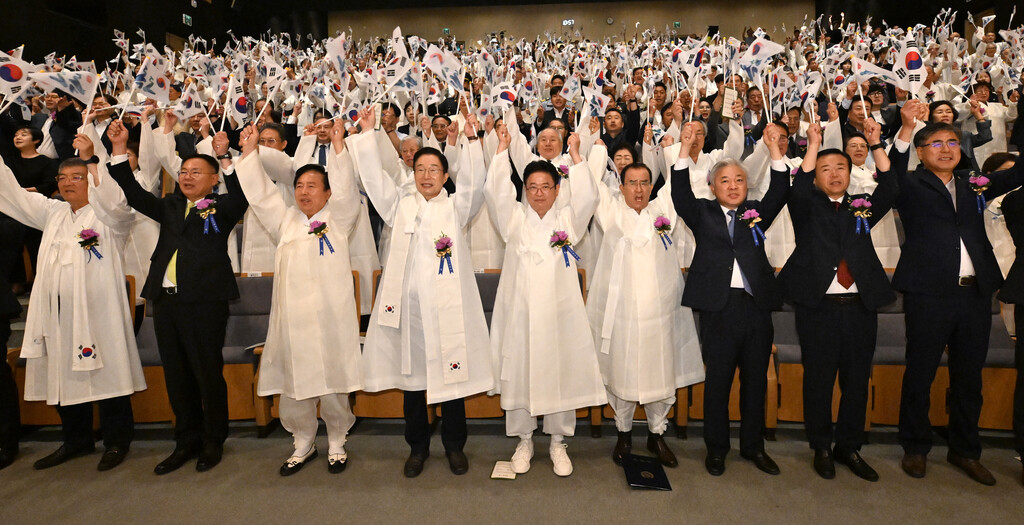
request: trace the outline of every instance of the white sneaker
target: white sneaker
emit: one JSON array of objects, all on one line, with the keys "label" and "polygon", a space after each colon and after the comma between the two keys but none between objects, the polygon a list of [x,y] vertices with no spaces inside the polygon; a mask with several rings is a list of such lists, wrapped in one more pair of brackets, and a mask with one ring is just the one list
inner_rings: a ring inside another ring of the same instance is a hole
[{"label": "white sneaker", "polygon": [[566,451],[567,445],[563,442],[557,442],[551,444],[549,451],[551,459],[553,463],[553,470],[556,475],[564,477],[569,476],[573,471],[573,467]]},{"label": "white sneaker", "polygon": [[511,459],[511,466],[513,471],[517,474],[522,474],[528,472],[530,468],[530,462],[534,454],[534,448],[532,439],[521,439]]}]

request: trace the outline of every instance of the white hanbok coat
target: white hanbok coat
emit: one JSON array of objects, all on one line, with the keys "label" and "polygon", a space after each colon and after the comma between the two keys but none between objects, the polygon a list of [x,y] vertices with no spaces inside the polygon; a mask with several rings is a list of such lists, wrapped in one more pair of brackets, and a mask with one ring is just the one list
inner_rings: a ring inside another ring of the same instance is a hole
[{"label": "white hanbok coat", "polygon": [[[472,266],[466,232],[470,221],[482,203],[483,167],[482,150],[472,143],[462,150],[462,169],[457,192],[451,197],[442,189],[439,195],[427,202],[416,189],[403,191],[380,167],[372,164],[380,158],[372,152],[377,147],[371,133],[347,138],[351,154],[355,156],[363,186],[385,223],[392,228],[389,252],[365,341],[363,354],[364,390],[374,392],[394,388],[411,391],[426,390],[427,402],[433,404],[465,397],[494,388],[494,376],[488,353],[488,330]],[[435,242],[442,234],[451,238],[451,271],[436,252]]]},{"label": "white hanbok coat", "polygon": [[568,202],[560,208],[554,207],[542,218],[528,205],[516,201],[508,154],[500,153],[492,160],[485,189],[486,201],[492,218],[506,243],[506,253],[491,322],[491,351],[496,372],[500,379],[494,393],[501,393],[501,405],[504,410],[525,409],[533,416],[562,412],[582,407],[604,405],[608,400],[602,383],[593,342],[587,327],[586,312],[578,278],[575,258],[549,245],[555,231],[564,231],[573,244],[585,233],[598,200],[597,188],[585,162],[572,166],[568,177],[561,184],[574,186]]},{"label": "white hanbok coat", "polygon": [[661,190],[658,197],[639,213],[628,206],[620,195],[614,195],[599,186],[601,198],[594,217],[605,233],[587,303],[587,312],[604,383],[609,391],[618,398],[643,404],[672,397],[678,389],[704,380],[704,368],[692,310],[680,305],[684,281],[673,244],[669,244],[671,233],[665,239],[655,230],[654,223],[661,216],[673,225],[678,224],[671,197],[670,180]]},{"label": "white hanbok coat", "polygon": [[[323,209],[310,218],[293,206],[287,205],[275,184],[265,173],[259,156],[263,154],[262,148],[259,154],[241,158],[236,167],[241,185],[252,209],[277,243],[272,306],[267,339],[261,361],[258,394],[262,396],[281,394],[300,400],[331,394],[348,393],[362,388],[362,375],[359,332],[348,247],[360,208],[350,164],[329,157],[328,164],[332,195]],[[315,220],[327,224],[326,243],[310,232],[310,223]]]},{"label": "white hanbok coat", "polygon": [[[26,358],[25,401],[40,401],[67,406],[128,395],[146,388],[134,335],[126,292],[121,253],[131,224],[131,214],[127,208],[107,212],[89,204],[73,213],[68,203],[23,190],[7,166],[0,162],[0,211],[30,227],[44,231],[39,251],[37,277],[31,293],[21,357]],[[78,234],[87,227],[99,233],[99,258],[80,246]],[[104,180],[102,185],[105,190],[120,191],[112,180]],[[90,174],[90,193],[97,191]]]}]

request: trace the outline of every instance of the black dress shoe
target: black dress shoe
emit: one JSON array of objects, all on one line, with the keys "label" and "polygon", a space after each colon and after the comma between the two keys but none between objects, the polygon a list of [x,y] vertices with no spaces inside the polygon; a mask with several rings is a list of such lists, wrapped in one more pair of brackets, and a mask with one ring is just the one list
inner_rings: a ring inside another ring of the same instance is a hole
[{"label": "black dress shoe", "polygon": [[223,453],[223,444],[208,444],[203,446],[199,454],[196,466],[196,472],[204,472],[208,471],[217,465],[221,461]]},{"label": "black dress shoe", "polygon": [[705,466],[709,474],[713,476],[721,476],[725,470],[725,457],[721,455],[708,454],[705,460]]},{"label": "black dress shoe", "polygon": [[464,475],[468,470],[468,459],[462,451],[452,451],[446,453],[452,473],[456,475]]},{"label": "black dress shoe", "polygon": [[776,475],[780,474],[780,470],[776,463],[763,451],[756,451],[758,452],[747,454],[741,454],[742,457],[753,462],[758,469],[770,475]]},{"label": "black dress shoe", "polygon": [[665,442],[662,435],[658,434],[652,434],[648,436],[647,449],[652,452],[662,465],[673,468],[678,466],[678,460],[674,454],[669,448]]},{"label": "black dress shoe", "polygon": [[879,476],[875,470],[866,463],[857,451],[848,452],[844,452],[837,449],[835,452],[835,456],[838,462],[843,464],[850,468],[853,473],[862,479],[873,482],[878,481]]},{"label": "black dress shoe", "polygon": [[404,475],[408,478],[414,478],[421,474],[427,456],[414,453],[411,453],[404,466]]},{"label": "black dress shoe", "polygon": [[33,466],[37,470],[47,469],[61,464],[69,460],[89,454],[95,451],[94,446],[89,446],[78,448],[71,448],[62,444],[56,451],[47,456],[36,461]]},{"label": "black dress shoe", "polygon": [[279,474],[282,476],[286,477],[296,473],[301,470],[305,463],[310,460],[315,459],[318,455],[316,448],[312,447],[310,452],[303,456],[295,456],[289,457],[287,461],[280,467]]},{"label": "black dress shoe", "polygon": [[155,467],[154,472],[158,475],[163,475],[174,471],[178,469],[190,460],[195,458],[198,454],[198,449],[194,448],[175,448],[171,455]]},{"label": "black dress shoe", "polygon": [[613,451],[613,460],[615,464],[620,465],[624,456],[631,453],[632,445],[631,436],[631,432],[618,432],[617,442]]},{"label": "black dress shoe", "polygon": [[347,465],[347,454],[328,454],[328,472],[332,474],[337,474],[343,472]]},{"label": "black dress shoe", "polygon": [[905,453],[905,454],[901,461],[901,467],[905,473],[914,478],[923,478],[926,473],[926,455]]},{"label": "black dress shoe", "polygon": [[129,448],[128,446],[119,446],[115,445],[107,448],[102,456],[97,468],[98,471],[107,471],[112,469],[122,463],[128,452]]},{"label": "black dress shoe", "polygon": [[12,464],[15,459],[17,455],[18,451],[16,447],[6,448],[0,449],[0,470]]},{"label": "black dress shoe", "polygon": [[947,461],[951,464],[961,469],[970,477],[974,480],[984,485],[991,486],[995,485],[996,481],[990,471],[977,460],[964,457],[957,454],[950,450],[947,455]]},{"label": "black dress shoe", "polygon": [[833,479],[836,473],[834,461],[832,453],[829,448],[823,448],[819,449],[815,449],[813,465],[815,471],[824,479]]}]

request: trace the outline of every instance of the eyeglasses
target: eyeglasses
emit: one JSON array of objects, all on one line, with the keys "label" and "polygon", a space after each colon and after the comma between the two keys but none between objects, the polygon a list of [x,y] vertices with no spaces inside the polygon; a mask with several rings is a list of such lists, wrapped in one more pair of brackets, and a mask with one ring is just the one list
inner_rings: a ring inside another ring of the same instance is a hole
[{"label": "eyeglasses", "polygon": [[258,142],[259,145],[273,145],[279,142],[282,142],[277,139],[264,139],[260,138]]},{"label": "eyeglasses", "polygon": [[415,175],[422,175],[426,174],[435,175],[439,175],[442,173],[442,169],[438,167],[434,167],[426,168],[421,167],[419,168],[415,168],[414,171]]},{"label": "eyeglasses", "polygon": [[948,148],[953,149],[959,148],[960,144],[959,140],[950,140],[945,142],[941,141],[936,141],[928,143],[925,145],[938,150],[942,149],[943,146],[947,146]]},{"label": "eyeglasses", "polygon": [[431,128],[437,130],[446,129],[448,125],[439,123],[440,124],[435,124],[431,125]]},{"label": "eyeglasses", "polygon": [[547,193],[553,190],[554,186],[550,184],[546,184],[542,185],[530,185],[525,187],[526,191],[536,194],[541,193]]},{"label": "eyeglasses", "polygon": [[83,181],[86,177],[82,175],[73,175],[69,176],[65,175],[58,175],[55,180],[59,183],[68,181],[77,183]]},{"label": "eyeglasses", "polygon": [[197,170],[187,171],[189,170],[180,170],[179,173],[179,178],[186,178],[184,177],[193,178],[197,178],[204,175],[210,175],[214,174],[210,172],[205,172]]}]

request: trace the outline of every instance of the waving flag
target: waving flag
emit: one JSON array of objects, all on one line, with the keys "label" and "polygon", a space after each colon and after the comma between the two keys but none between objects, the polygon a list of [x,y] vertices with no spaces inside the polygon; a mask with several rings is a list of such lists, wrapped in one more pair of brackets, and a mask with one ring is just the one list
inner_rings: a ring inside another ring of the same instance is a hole
[{"label": "waving flag", "polygon": [[190,118],[195,115],[205,113],[200,96],[196,87],[196,83],[190,83],[189,85],[178,99],[177,103],[173,108],[180,119],[185,120]]},{"label": "waving flag", "polygon": [[885,82],[896,86],[900,86],[901,82],[900,78],[891,72],[874,65],[859,58],[853,58],[853,71],[855,75],[855,81],[861,83],[873,77],[879,77]]},{"label": "waving flag", "polygon": [[325,45],[326,51],[326,56],[338,71],[341,73],[345,72],[347,68],[347,63],[346,59],[347,53],[347,43],[345,33],[342,34],[336,38],[327,40]]},{"label": "waving flag", "polygon": [[39,71],[40,67],[14,57],[0,51],[0,93],[9,96],[15,95],[23,89],[29,82],[28,74]]},{"label": "waving flag", "polygon": [[232,118],[236,123],[240,124],[244,122],[248,113],[248,103],[242,83],[235,81],[234,74],[229,78],[228,100],[225,108],[228,117]]},{"label": "waving flag", "polygon": [[785,47],[779,44],[766,39],[763,37],[757,37],[750,45],[746,52],[740,57],[740,61],[749,64],[756,60],[764,61],[772,57],[777,54],[785,52]]},{"label": "waving flag", "polygon": [[148,98],[152,98],[165,104],[169,104],[169,94],[170,82],[166,76],[166,60],[160,55],[148,57],[143,66],[135,78],[135,84],[137,92]]},{"label": "waving flag", "polygon": [[88,105],[96,92],[98,85],[98,78],[95,73],[84,71],[62,71],[50,73],[30,73],[28,78],[46,91],[61,90],[84,104]]},{"label": "waving flag", "polygon": [[464,91],[463,82],[462,65],[450,52],[444,51],[433,44],[427,49],[424,62],[427,68],[439,76],[451,87],[459,91]]},{"label": "waving flag", "polygon": [[908,38],[905,42],[901,51],[894,63],[893,72],[900,80],[899,87],[912,93],[916,93],[924,83],[926,75],[925,64],[915,41]]},{"label": "waving flag", "polygon": [[498,84],[491,89],[491,105],[492,111],[502,114],[509,108],[513,106],[517,99],[517,92],[511,82],[503,82]]}]

